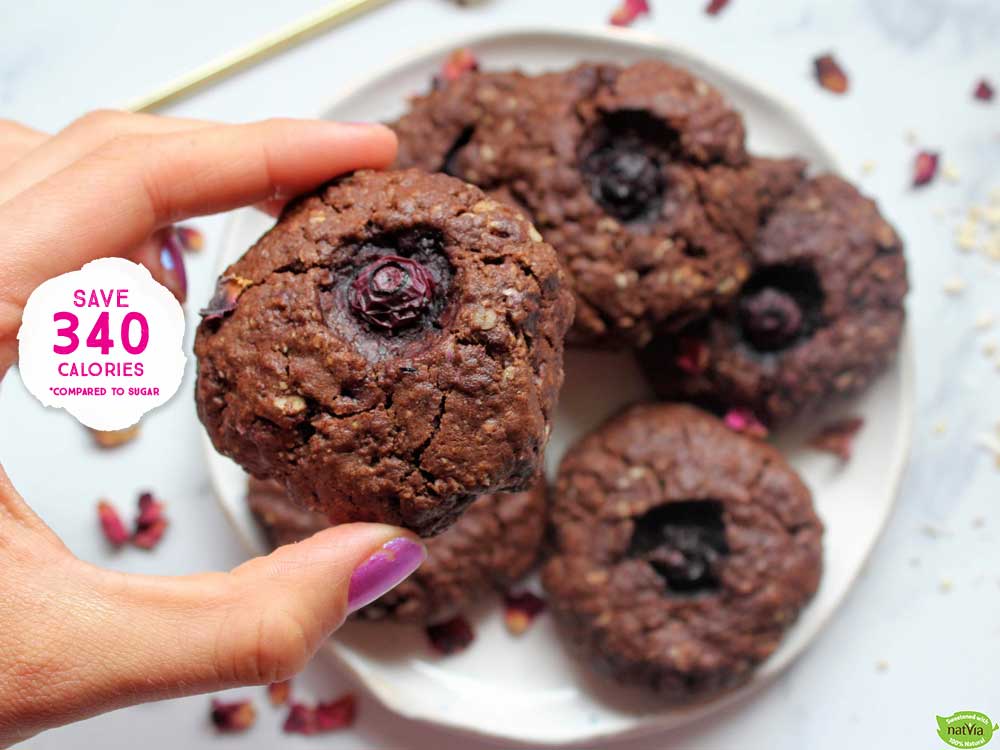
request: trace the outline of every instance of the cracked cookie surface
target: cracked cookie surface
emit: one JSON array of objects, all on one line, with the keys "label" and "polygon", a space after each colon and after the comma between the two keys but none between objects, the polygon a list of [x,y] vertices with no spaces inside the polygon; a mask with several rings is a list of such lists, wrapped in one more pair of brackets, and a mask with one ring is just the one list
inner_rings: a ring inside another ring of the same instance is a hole
[{"label": "cracked cookie surface", "polygon": [[904,299],[908,289],[905,259],[901,240],[890,224],[881,216],[875,203],[839,177],[824,175],[805,181],[776,207],[753,243],[753,273],[730,305],[672,335],[659,337],[639,355],[650,383],[661,397],[694,400],[713,408],[746,407],[769,424],[778,424],[836,397],[860,392],[888,365],[897,351],[905,320]]},{"label": "cracked cookie surface", "polygon": [[688,405],[643,404],[629,408],[582,439],[563,457],[552,499],[553,552],[541,575],[553,609],[574,646],[600,671],[624,683],[646,687],[673,702],[690,701],[740,684],[777,647],[784,633],[816,591],[822,570],[822,525],[814,511],[809,490],[774,447],[730,431],[719,419]]},{"label": "cracked cookie surface", "polygon": [[290,204],[276,225],[221,276],[220,289],[229,303],[211,307],[196,336],[198,413],[216,447],[257,477],[278,479],[298,504],[325,514],[332,522],[375,521],[404,526],[426,536],[442,531],[480,494],[527,488],[539,468],[562,375],[562,339],[572,317],[572,300],[555,253],[520,214],[451,177],[409,170],[379,173],[364,171],[334,182]]},{"label": "cracked cookie surface", "polygon": [[[441,534],[426,541],[428,557],[418,570],[397,587],[357,612],[354,617],[371,620],[388,620],[411,624],[433,624],[450,619],[493,591],[505,591],[530,571],[538,559],[545,530],[547,512],[546,487],[543,479],[525,492],[488,495],[475,500],[454,525]],[[289,500],[281,485],[273,481],[251,479],[248,488],[247,504],[273,546],[297,542],[330,525],[322,515],[300,508]]]},{"label": "cracked cookie surface", "polygon": [[567,71],[533,76],[516,73],[469,73],[442,88],[412,100],[409,112],[392,125],[400,139],[399,164],[446,171],[479,186],[524,211],[558,252],[572,279],[577,303],[571,343],[610,347],[644,345],[657,331],[676,328],[732,297],[749,272],[746,248],[763,216],[777,198],[798,180],[805,165],[799,160],[754,159],[745,152],[742,120],[715,89],[685,71],[658,61],[643,61],[627,67],[604,64],[583,64]]}]

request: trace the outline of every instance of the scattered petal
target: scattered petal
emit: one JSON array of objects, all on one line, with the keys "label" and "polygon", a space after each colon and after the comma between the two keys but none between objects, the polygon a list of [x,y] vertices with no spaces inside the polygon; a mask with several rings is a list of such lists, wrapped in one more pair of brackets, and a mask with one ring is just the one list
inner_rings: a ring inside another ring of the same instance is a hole
[{"label": "scattered petal", "polygon": [[186,226],[175,226],[174,228],[179,242],[182,248],[187,251],[194,252],[201,251],[204,247],[204,236],[202,232],[194,227]]},{"label": "scattered petal", "polygon": [[466,73],[478,71],[479,67],[478,61],[471,49],[467,48],[460,48],[451,52],[444,62],[440,71],[433,79],[433,89],[439,89],[452,82],[457,80]]},{"label": "scattered petal", "polygon": [[842,94],[847,92],[849,85],[847,75],[831,54],[826,54],[814,59],[814,69],[817,80],[822,87],[833,93]]},{"label": "scattered petal", "polygon": [[646,15],[650,13],[650,7],[647,0],[622,0],[621,4],[618,6],[609,19],[610,24],[617,26],[629,26],[641,15]]},{"label": "scattered petal", "polygon": [[217,699],[212,699],[211,721],[218,731],[228,733],[245,732],[253,726],[256,720],[256,710],[249,700],[230,702],[224,702]]},{"label": "scattered petal", "polygon": [[132,536],[132,543],[136,546],[147,550],[155,547],[160,541],[168,526],[168,522],[164,514],[164,504],[156,500],[151,493],[145,492],[140,495],[138,502],[139,511],[136,520],[135,530]]},{"label": "scattered petal", "polygon": [[765,439],[768,435],[768,429],[764,425],[749,409],[736,407],[729,410],[725,415],[723,419],[727,427],[736,432],[760,439]]},{"label": "scattered petal", "polygon": [[710,0],[705,10],[706,13],[710,15],[717,15],[728,6],[730,0]]},{"label": "scattered petal", "polygon": [[449,655],[457,653],[465,649],[471,644],[475,637],[471,626],[465,618],[461,616],[456,617],[443,623],[427,626],[426,631],[431,645],[435,651],[442,655]]},{"label": "scattered petal", "polygon": [[995,93],[993,86],[987,79],[981,79],[976,86],[973,93],[975,99],[982,101],[992,101],[994,97]]},{"label": "scattered petal", "polygon": [[100,500],[97,505],[98,517],[102,531],[107,541],[115,547],[120,547],[128,541],[130,536],[120,516],[117,511],[110,503],[105,500]]},{"label": "scattered petal", "polygon": [[253,281],[242,277],[225,275],[219,278],[214,295],[206,307],[201,310],[199,314],[205,320],[219,319],[230,313],[235,309],[238,299],[247,288],[253,285]]},{"label": "scattered petal", "polygon": [[514,635],[521,635],[528,629],[536,617],[546,609],[546,601],[528,590],[521,592],[508,592],[505,596],[505,624],[509,632]]},{"label": "scattered petal", "polygon": [[810,439],[809,444],[813,449],[829,452],[845,461],[850,460],[854,438],[864,425],[864,419],[859,417],[847,417],[827,425],[818,433]]},{"label": "scattered petal", "polygon": [[352,694],[347,694],[338,699],[312,707],[299,703],[292,704],[283,726],[283,732],[293,734],[312,735],[334,731],[352,726],[356,716],[356,697]]},{"label": "scattered petal", "polygon": [[939,154],[935,152],[921,151],[915,157],[912,186],[917,187],[929,184],[935,177],[937,173],[939,164]]},{"label": "scattered petal", "polygon": [[674,362],[678,368],[689,375],[699,375],[707,369],[710,359],[710,350],[706,343],[701,339],[693,337],[681,337],[677,344],[677,354]]},{"label": "scattered petal", "polygon": [[287,680],[280,682],[270,683],[267,689],[269,700],[272,706],[280,706],[288,704],[290,696],[291,681]]},{"label": "scattered petal", "polygon": [[111,449],[119,447],[132,441],[138,437],[140,430],[140,423],[137,423],[130,427],[119,430],[104,431],[98,430],[90,430],[91,434],[96,444],[103,449]]},{"label": "scattered petal", "polygon": [[316,716],[318,732],[327,732],[345,728],[352,726],[355,720],[356,712],[356,697],[352,694],[347,694],[336,700],[325,703],[320,703],[316,708]]}]

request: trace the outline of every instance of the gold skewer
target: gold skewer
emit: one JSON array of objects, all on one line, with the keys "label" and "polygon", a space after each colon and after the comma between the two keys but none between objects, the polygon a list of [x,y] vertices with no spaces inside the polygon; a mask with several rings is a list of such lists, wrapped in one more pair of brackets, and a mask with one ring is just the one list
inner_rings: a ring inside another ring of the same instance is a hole
[{"label": "gold skewer", "polygon": [[261,60],[287,49],[312,36],[338,25],[389,1],[387,0],[338,0],[325,7],[240,49],[235,50],[205,64],[178,78],[146,96],[134,100],[127,105],[127,109],[134,112],[145,112],[152,111],[192,93],[211,83],[251,66]]}]

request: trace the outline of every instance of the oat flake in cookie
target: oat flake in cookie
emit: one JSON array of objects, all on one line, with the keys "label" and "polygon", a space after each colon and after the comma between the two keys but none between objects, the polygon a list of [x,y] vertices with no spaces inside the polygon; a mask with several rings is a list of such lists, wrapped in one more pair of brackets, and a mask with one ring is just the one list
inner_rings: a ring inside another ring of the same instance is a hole
[{"label": "oat flake in cookie", "polygon": [[822,564],[822,526],[813,509],[809,490],[773,446],[733,433],[713,416],[687,405],[651,404],[634,406],[604,424],[571,448],[561,463],[551,509],[555,549],[542,575],[554,611],[570,640],[597,669],[623,683],[646,687],[673,703],[702,698],[746,681],[755,667],[775,650],[787,629],[818,588]]},{"label": "oat flake in cookie", "polygon": [[780,203],[761,230],[753,246],[754,271],[729,308],[693,324],[676,335],[658,338],[639,356],[650,382],[662,397],[692,399],[720,409],[737,406],[750,408],[762,419],[774,425],[837,396],[853,394],[867,386],[890,362],[898,347],[905,317],[904,300],[908,286],[901,239],[880,214],[876,205],[839,177],[825,175],[807,181]]},{"label": "oat flake in cookie", "polygon": [[409,171],[377,173],[364,170],[293,202],[276,225],[225,272],[196,336],[198,413],[218,450],[232,457],[254,476],[279,480],[298,504],[321,512],[333,522],[376,521],[404,526],[426,536],[442,531],[480,494],[526,489],[539,468],[562,375],[562,339],[572,316],[572,302],[554,252],[522,216],[454,178]]},{"label": "oat flake in cookie", "polygon": [[[545,481],[539,481],[530,490],[520,493],[487,495],[476,500],[453,526],[427,542],[428,557],[421,567],[403,583],[356,613],[355,617],[372,620],[386,619],[409,624],[434,624],[450,619],[493,591],[506,590],[529,572],[537,560],[542,543],[547,517]],[[330,525],[322,515],[298,507],[287,498],[282,486],[275,482],[250,479],[247,503],[273,546],[299,541]]]},{"label": "oat flake in cookie", "polygon": [[615,65],[585,64],[569,70],[532,77],[517,73],[469,73],[443,88],[412,101],[410,112],[393,125],[400,139],[399,164],[445,171],[478,185],[525,211],[560,255],[573,280],[578,309],[570,341],[590,346],[645,345],[656,331],[676,328],[733,296],[750,271],[745,249],[776,192],[800,179],[801,161],[754,160],[745,153],[743,121],[714,88],[683,70],[650,59],[624,68]]}]

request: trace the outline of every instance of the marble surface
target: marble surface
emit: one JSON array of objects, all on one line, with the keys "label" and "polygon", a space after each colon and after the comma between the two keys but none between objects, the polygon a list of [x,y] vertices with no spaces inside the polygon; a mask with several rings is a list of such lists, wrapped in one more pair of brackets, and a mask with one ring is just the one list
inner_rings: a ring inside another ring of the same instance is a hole
[{"label": "marble surface", "polygon": [[[1000,491],[1000,465],[976,438],[996,431],[1000,416],[1000,364],[983,352],[1000,339],[1000,264],[955,248],[955,225],[1000,186],[1000,101],[988,105],[972,100],[972,86],[984,74],[1000,85],[1000,3],[990,0],[739,0],[716,19],[703,14],[704,0],[653,0],[654,14],[636,27],[696,48],[783,93],[801,109],[899,228],[907,243],[913,286],[909,309],[917,343],[918,411],[913,453],[896,513],[855,590],[817,643],[776,683],[751,699],[679,732],[615,745],[620,748],[840,748],[860,737],[891,747],[938,747],[933,716],[970,708],[1000,716]],[[230,568],[244,556],[210,494],[200,449],[190,366],[181,391],[170,403],[145,419],[142,439],[115,453],[98,453],[70,416],[41,408],[24,390],[16,373],[7,376],[0,391],[0,460],[29,502],[82,558],[122,570],[166,574]],[[121,105],[191,67],[317,8],[319,0],[240,0],[137,2],[40,0],[0,6],[0,114],[51,132],[89,109]],[[381,9],[168,110],[170,114],[243,121],[274,115],[311,116],[338,89],[399,51],[463,32],[541,23],[603,25],[615,0],[493,0],[462,9],[447,0],[395,0]],[[127,709],[44,734],[24,747],[57,748],[211,747],[221,742],[207,725],[207,698],[196,697]],[[286,737],[259,689],[232,692],[255,697],[263,715],[252,732],[232,742],[248,749],[321,743],[327,748],[462,748],[491,747],[397,718],[363,696],[357,729],[315,741]],[[173,527],[158,552],[109,554],[95,529],[93,501],[105,495],[125,504],[146,487],[168,498]],[[196,222],[207,234],[207,250],[190,262],[194,307],[210,293],[213,250],[225,218],[212,216]],[[851,92],[840,98],[819,89],[810,75],[813,56],[833,50],[851,76]],[[919,146],[940,150],[952,176],[918,192],[908,187],[912,157]],[[330,663],[318,658],[299,681],[300,691],[323,699],[353,688]],[[999,322],[981,331],[975,320],[992,312]]]}]

